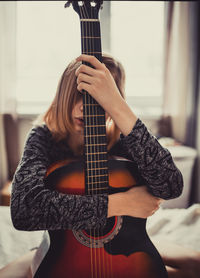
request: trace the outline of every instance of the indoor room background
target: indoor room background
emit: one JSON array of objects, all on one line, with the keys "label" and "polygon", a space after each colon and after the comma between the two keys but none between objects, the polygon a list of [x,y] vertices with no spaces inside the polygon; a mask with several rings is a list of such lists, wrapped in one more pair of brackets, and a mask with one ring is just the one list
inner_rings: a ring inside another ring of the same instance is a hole
[{"label": "indoor room background", "polygon": [[[199,89],[200,55],[200,6],[198,2],[188,1],[104,1],[103,8],[100,13],[102,40],[102,51],[111,54],[122,62],[126,71],[126,99],[130,106],[165,147],[170,149],[175,162],[182,172],[185,186],[182,196],[177,199],[168,201],[163,204],[163,208],[172,209],[182,208],[186,209],[196,203],[200,203],[200,106]],[[0,174],[1,206],[9,206],[9,194],[11,187],[11,181],[22,154],[25,141],[34,121],[40,114],[44,113],[52,100],[60,77],[67,64],[81,53],[79,18],[72,8],[64,9],[65,1],[0,1]]]}]

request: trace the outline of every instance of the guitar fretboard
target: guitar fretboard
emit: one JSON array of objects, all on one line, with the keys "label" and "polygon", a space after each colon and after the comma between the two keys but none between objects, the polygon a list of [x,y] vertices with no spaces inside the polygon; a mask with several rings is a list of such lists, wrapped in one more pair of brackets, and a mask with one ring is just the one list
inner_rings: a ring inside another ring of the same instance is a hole
[{"label": "guitar fretboard", "polygon": [[[85,170],[85,193],[90,195],[97,194],[108,193],[108,183],[107,148],[106,130],[105,119],[105,112],[101,106],[86,92],[84,92],[83,97],[83,105],[84,109],[83,113],[84,117],[84,140]],[[98,60],[102,61],[101,44],[100,24],[98,20],[94,19],[95,20],[90,19],[89,21],[85,20],[81,20],[81,38],[82,54],[86,54],[95,56]]]}]

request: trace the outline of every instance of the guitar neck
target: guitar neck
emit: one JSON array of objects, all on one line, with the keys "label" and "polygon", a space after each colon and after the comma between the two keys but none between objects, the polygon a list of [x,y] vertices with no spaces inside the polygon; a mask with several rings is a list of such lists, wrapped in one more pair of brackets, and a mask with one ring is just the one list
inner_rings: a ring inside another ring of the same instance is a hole
[{"label": "guitar neck", "polygon": [[82,54],[92,55],[96,57],[98,60],[102,61],[101,39],[100,23],[99,19],[81,19],[81,42]]},{"label": "guitar neck", "polygon": [[[96,194],[108,193],[108,177],[107,154],[107,144],[106,133],[105,116],[105,112],[101,106],[86,92],[84,92],[83,99],[83,106],[84,128],[84,135],[85,177],[85,187],[86,193],[91,195]],[[92,55],[96,57],[98,60],[102,61],[101,40],[100,23],[98,19],[81,19],[81,38],[82,54]]]}]

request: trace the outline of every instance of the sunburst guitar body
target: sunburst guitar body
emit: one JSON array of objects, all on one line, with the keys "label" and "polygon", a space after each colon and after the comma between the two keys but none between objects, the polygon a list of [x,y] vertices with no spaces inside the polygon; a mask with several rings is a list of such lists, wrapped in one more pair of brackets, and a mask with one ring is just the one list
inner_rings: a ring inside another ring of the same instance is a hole
[{"label": "sunburst guitar body", "polygon": [[[105,227],[101,230],[69,230],[49,231],[51,245],[47,254],[37,272],[36,277],[61,278],[104,278],[161,278],[167,277],[165,268],[159,254],[150,240],[146,231],[146,219],[136,218],[125,216],[120,217],[113,217],[109,218]],[[66,194],[85,194],[85,184],[84,161],[63,161],[52,166],[48,171],[46,181],[47,185],[56,184],[56,190]],[[109,194],[125,191],[131,187],[140,185],[140,178],[137,174],[136,165],[132,162],[122,159],[112,159],[108,161],[109,185]]]}]

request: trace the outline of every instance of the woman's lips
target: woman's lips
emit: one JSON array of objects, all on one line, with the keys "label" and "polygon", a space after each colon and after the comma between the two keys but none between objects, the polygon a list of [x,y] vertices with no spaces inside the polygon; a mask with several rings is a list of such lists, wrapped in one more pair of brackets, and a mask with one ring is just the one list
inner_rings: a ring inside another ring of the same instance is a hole
[{"label": "woman's lips", "polygon": [[81,126],[84,126],[84,122],[82,118],[75,118],[76,123]]}]

